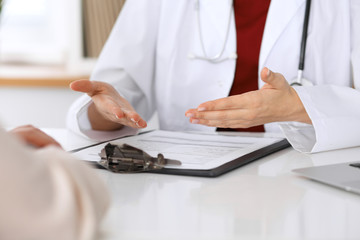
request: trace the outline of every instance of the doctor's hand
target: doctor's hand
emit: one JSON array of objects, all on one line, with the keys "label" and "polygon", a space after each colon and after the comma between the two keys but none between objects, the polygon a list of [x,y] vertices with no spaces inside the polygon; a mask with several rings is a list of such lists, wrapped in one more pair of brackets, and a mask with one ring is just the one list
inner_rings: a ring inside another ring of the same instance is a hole
[{"label": "doctor's hand", "polygon": [[134,109],[127,100],[120,96],[120,95],[109,83],[85,80],[78,80],[70,83],[70,88],[75,91],[86,93],[91,97],[93,102],[88,109],[88,114],[91,125],[94,130],[110,131],[119,129],[125,125],[135,128],[145,128],[147,124]]},{"label": "doctor's hand", "polygon": [[213,127],[228,128],[247,128],[272,122],[291,121],[301,122],[311,124],[311,121],[302,103],[295,90],[290,86],[286,80],[281,74],[272,72],[267,68],[263,68],[261,72],[261,79],[266,83],[260,90],[248,92],[240,95],[236,95],[200,104],[197,109],[191,109],[187,111],[185,115],[190,118],[190,122],[194,124],[199,124]]}]

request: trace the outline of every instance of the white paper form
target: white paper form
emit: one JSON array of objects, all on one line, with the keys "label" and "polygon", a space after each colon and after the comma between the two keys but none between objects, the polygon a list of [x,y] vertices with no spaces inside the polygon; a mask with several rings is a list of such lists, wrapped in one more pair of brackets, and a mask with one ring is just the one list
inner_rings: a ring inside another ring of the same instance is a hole
[{"label": "white paper form", "polygon": [[[281,137],[248,137],[232,135],[222,135],[218,133],[194,132],[176,132],[157,130],[151,132],[121,139],[110,142],[113,144],[121,144],[125,143],[137,148],[141,149],[155,158],[161,152],[165,158],[182,161],[182,165],[178,166],[170,165],[165,167],[172,168],[206,170],[215,168],[254,151],[283,140]],[[88,148],[73,154],[82,160],[95,161],[100,161],[99,154],[107,143]]]}]

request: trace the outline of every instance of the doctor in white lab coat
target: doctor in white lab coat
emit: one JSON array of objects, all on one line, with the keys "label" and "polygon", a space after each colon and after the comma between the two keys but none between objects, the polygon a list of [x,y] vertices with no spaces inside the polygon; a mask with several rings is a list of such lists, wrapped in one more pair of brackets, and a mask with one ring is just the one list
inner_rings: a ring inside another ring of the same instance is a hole
[{"label": "doctor in white lab coat", "polygon": [[[264,123],[266,131],[282,131],[296,150],[307,152],[317,152],[360,145],[360,0],[312,0],[307,42],[304,77],[312,82],[314,86],[290,87],[288,83],[297,77],[302,29],[304,20],[305,0],[272,0],[268,12],[259,59],[259,86],[260,90],[237,96],[227,97],[233,82],[236,62],[233,56],[237,52],[235,20],[230,20],[230,30],[223,56],[226,60],[216,63],[190,58],[194,55],[203,55],[199,33],[194,0],[152,0],[128,0],[125,5],[103,50],[90,81],[81,80],[72,84],[71,89],[87,93],[72,105],[68,115],[68,126],[76,132],[92,137],[97,130],[107,130],[106,134],[109,139],[119,135],[130,129],[145,128],[147,122],[156,110],[159,116],[160,128],[167,130],[188,130],[215,131],[216,127],[248,127]],[[230,1],[218,0],[200,0],[201,29],[207,54],[211,56],[218,54],[224,41],[224,34],[228,23],[227,18]]]}]

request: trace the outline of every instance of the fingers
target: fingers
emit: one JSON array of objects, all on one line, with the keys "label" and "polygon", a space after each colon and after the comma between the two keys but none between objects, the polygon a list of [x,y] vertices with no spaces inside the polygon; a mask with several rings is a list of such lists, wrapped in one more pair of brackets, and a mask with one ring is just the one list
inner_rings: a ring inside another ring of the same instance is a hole
[{"label": "fingers", "polygon": [[112,104],[112,108],[107,108],[112,110],[110,114],[115,117],[114,121],[123,125],[124,125],[136,128],[143,128],[147,127],[147,123],[146,122],[133,108],[124,98],[120,97],[117,100],[111,99],[110,103]]},{"label": "fingers", "polygon": [[[119,113],[115,113],[115,116],[118,122],[131,127],[136,128],[146,128],[147,126],[147,124],[145,120],[141,118],[141,116],[137,113],[133,111],[124,110],[123,109],[122,114],[118,112]],[[123,123],[122,119],[126,119],[127,122]]]},{"label": "fingers", "polygon": [[25,125],[27,126],[22,126],[14,129],[10,131],[10,132],[18,137],[26,143],[26,144],[39,148],[45,147],[51,145],[56,146],[61,148],[61,145],[54,139],[39,129],[34,127],[30,125]]},{"label": "fingers", "polygon": [[39,132],[38,133],[33,135],[28,139],[31,143],[33,145],[40,148],[45,147],[51,145],[56,146],[61,148],[61,145],[54,139],[48,135],[39,130]]},{"label": "fingers", "polygon": [[94,101],[102,115],[105,115],[107,119],[115,123],[128,126],[135,128],[143,128],[147,127],[146,121],[142,119],[140,115],[136,112],[126,100],[122,98],[116,100],[111,97],[105,97],[102,99],[96,99]]},{"label": "fingers", "polygon": [[199,119],[193,119],[195,120],[190,120],[192,124],[197,124],[206,126],[210,127],[227,128],[247,128],[252,127],[257,125],[261,125],[253,121],[243,120],[238,120],[240,119],[234,120],[217,120]]},{"label": "fingers", "polygon": [[211,127],[232,128],[247,128],[258,125],[262,124],[262,118],[259,114],[261,113],[261,109],[233,109],[229,110],[213,111],[199,112],[195,109],[191,109],[186,112],[186,116],[190,118],[189,119],[190,123],[203,125]]},{"label": "fingers", "polygon": [[187,111],[185,115],[190,118],[190,122],[192,122],[200,119],[213,120],[219,120],[226,121],[239,119],[248,121],[249,120],[253,120],[254,116],[253,112],[248,110],[249,109],[234,109],[226,110],[212,111],[208,111],[200,112],[195,109],[191,109]]},{"label": "fingers", "polygon": [[110,98],[106,98],[101,101],[94,101],[98,104],[91,104],[88,109],[88,114],[93,130],[108,131],[120,129],[123,125],[128,126],[134,128],[143,128],[147,127],[146,121],[141,118],[140,115],[131,108],[123,107],[118,103],[114,101]]},{"label": "fingers", "polygon": [[228,109],[243,108],[244,108],[249,105],[251,100],[247,95],[248,94],[244,94],[242,95],[231,96],[229,97],[223,98],[203,103],[198,106],[197,111],[201,112],[208,111],[212,111]]},{"label": "fingers", "polygon": [[261,107],[262,103],[261,99],[256,95],[258,95],[257,91],[252,91],[240,95],[236,95],[211,101],[206,102],[201,104],[197,107],[197,112],[212,111],[224,110],[233,109],[240,109],[257,108]]}]

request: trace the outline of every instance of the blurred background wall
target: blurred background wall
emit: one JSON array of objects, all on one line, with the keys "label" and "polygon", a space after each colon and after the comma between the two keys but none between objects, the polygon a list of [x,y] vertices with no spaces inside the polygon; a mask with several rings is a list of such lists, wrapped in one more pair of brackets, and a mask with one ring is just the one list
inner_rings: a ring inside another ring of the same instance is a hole
[{"label": "blurred background wall", "polygon": [[4,0],[4,5],[0,20],[0,121],[4,127],[12,127],[25,124],[32,124],[38,127],[49,127],[58,128],[65,127],[65,116],[70,105],[80,94],[72,91],[67,87],[71,81],[78,79],[89,78],[98,56],[125,1],[125,0]]}]

